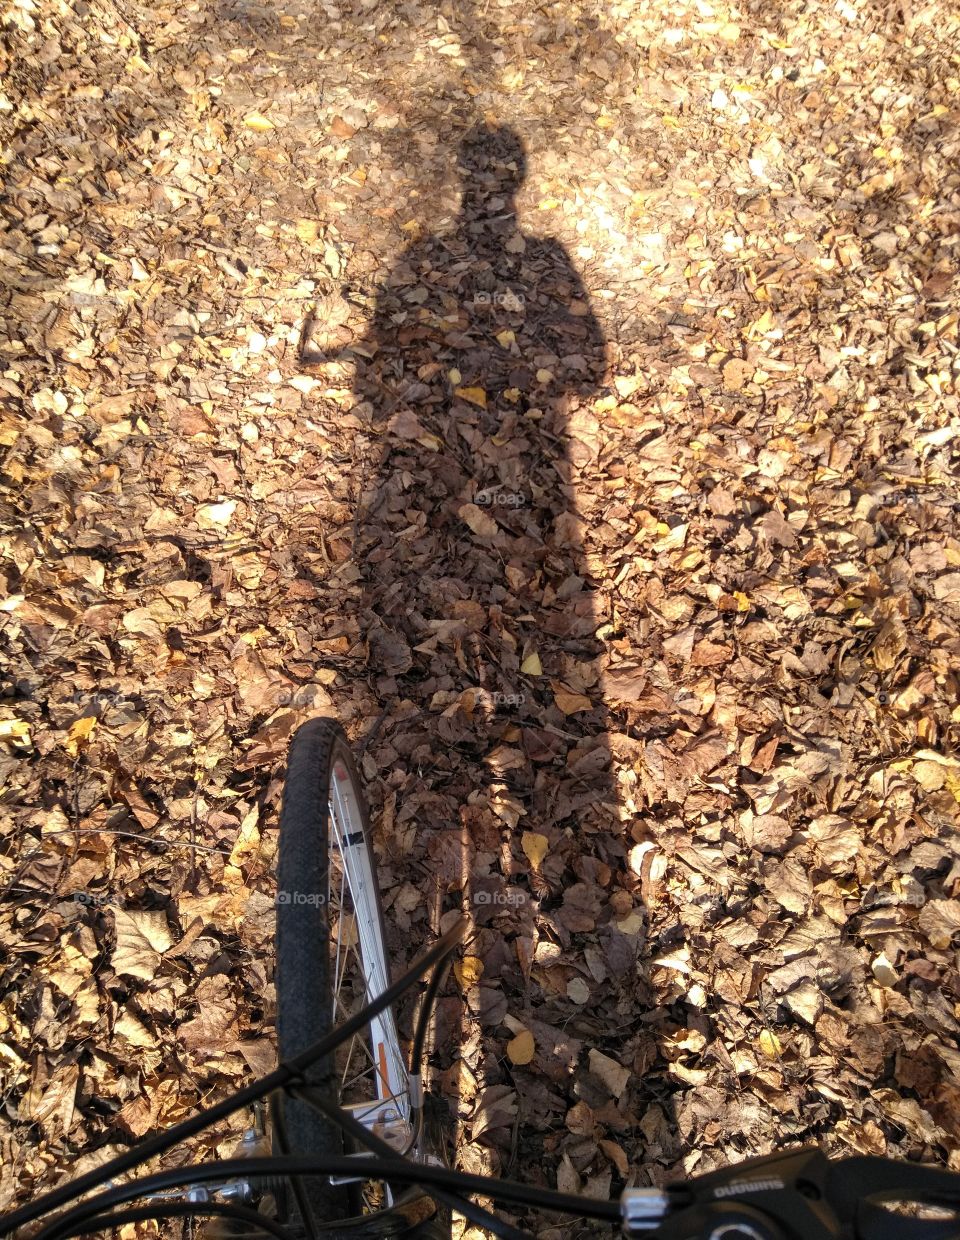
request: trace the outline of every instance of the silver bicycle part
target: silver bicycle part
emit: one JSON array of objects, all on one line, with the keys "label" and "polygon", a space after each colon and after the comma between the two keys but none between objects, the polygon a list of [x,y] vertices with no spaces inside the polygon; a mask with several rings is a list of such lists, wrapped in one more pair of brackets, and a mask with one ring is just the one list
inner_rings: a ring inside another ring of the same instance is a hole
[{"label": "silver bicycle part", "polygon": [[[388,987],[390,979],[379,907],[379,896],[364,826],[362,809],[350,770],[342,760],[335,757],[330,774],[328,839],[330,936],[333,1022],[338,1025],[376,998]],[[419,1138],[418,1112],[413,1105],[410,1079],[391,1007],[371,1018],[369,1025],[336,1052],[340,1105],[357,1120],[403,1155],[413,1151]],[[392,1194],[386,1186],[387,1205],[392,1203]],[[349,1182],[349,1177],[330,1181],[336,1183]]]},{"label": "silver bicycle part", "polygon": [[658,1189],[648,1188],[633,1188],[622,1190],[620,1201],[623,1234],[628,1237],[641,1236],[645,1233],[656,1229],[666,1216],[670,1208],[670,1199],[667,1194]]},{"label": "silver bicycle part", "polygon": [[[339,1023],[376,998],[389,986],[389,973],[380,917],[378,892],[370,860],[358,795],[346,765],[335,759],[330,776],[329,809],[329,906],[331,934],[334,1024]],[[391,1008],[371,1018],[367,1038],[357,1033],[337,1059],[341,1062],[340,1099],[360,1122],[374,1126],[383,1121],[385,1103],[395,1111],[388,1119],[411,1123],[410,1081]],[[351,1098],[358,1091],[367,1093],[367,1098]]]}]

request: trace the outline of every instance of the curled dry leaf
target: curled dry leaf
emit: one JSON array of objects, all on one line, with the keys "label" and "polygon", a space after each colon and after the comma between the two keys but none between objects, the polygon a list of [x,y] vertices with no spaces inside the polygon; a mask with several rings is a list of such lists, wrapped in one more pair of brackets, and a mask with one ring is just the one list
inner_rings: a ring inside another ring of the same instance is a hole
[{"label": "curled dry leaf", "polygon": [[469,503],[461,506],[459,510],[460,517],[478,537],[489,539],[495,538],[499,531],[496,521],[486,512],[475,504]]}]

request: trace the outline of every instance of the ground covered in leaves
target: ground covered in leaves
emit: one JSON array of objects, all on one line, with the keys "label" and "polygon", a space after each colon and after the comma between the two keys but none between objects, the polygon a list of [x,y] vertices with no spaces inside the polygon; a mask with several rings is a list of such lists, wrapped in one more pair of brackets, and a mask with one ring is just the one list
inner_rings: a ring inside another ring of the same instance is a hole
[{"label": "ground covered in leaves", "polygon": [[[9,958],[1,1017],[3,1203],[37,1192],[273,1066],[272,869],[284,748],[296,724],[316,713],[338,716],[362,754],[398,967],[465,908],[474,929],[436,1014],[431,1084],[452,1101],[460,1164],[601,1196],[804,1141],[960,1166],[960,485],[958,298],[960,291],[960,15],[948,1],[884,6],[875,0],[573,4],[277,3],[3,0],[0,280],[2,936]],[[230,1147],[228,1131],[180,1156]]]}]

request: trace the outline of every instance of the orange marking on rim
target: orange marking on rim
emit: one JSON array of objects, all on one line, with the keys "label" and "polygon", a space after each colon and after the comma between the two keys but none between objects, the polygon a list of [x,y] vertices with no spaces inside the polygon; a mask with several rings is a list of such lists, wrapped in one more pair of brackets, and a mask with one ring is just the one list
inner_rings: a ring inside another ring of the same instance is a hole
[{"label": "orange marking on rim", "polygon": [[391,1092],[387,1065],[385,1044],[378,1041],[377,1048],[377,1054],[380,1076],[385,1097],[389,1096]]}]

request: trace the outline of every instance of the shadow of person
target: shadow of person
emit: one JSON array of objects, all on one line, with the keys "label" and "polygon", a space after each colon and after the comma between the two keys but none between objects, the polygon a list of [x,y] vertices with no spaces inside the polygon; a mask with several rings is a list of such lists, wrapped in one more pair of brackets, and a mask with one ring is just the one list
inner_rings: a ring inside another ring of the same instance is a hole
[{"label": "shadow of person", "polygon": [[[483,965],[462,987],[467,1008],[454,996],[438,1004],[437,1047],[447,1095],[461,1093],[463,1061],[482,1065],[481,1090],[468,1134],[473,1169],[498,1170],[516,1154],[517,1093],[523,1098],[519,1170],[540,1166],[549,1136],[567,1113],[575,1070],[595,1112],[621,1131],[640,1120],[601,1077],[584,1070],[588,1050],[608,1047],[618,1063],[652,1062],[646,1034],[624,1035],[623,996],[640,1014],[650,1006],[642,973],[644,921],[636,878],[626,864],[631,839],[613,776],[602,680],[598,578],[588,565],[573,481],[592,460],[590,408],[605,388],[606,342],[581,279],[563,245],[521,231],[516,204],[526,165],[523,145],[511,129],[477,126],[461,144],[462,206],[451,225],[414,239],[380,287],[370,330],[352,351],[358,363],[355,389],[376,441],[378,458],[359,505],[354,556],[361,583],[359,626],[366,648],[369,682],[384,724],[371,751],[398,808],[392,838],[396,864],[429,897],[433,882],[437,918],[462,900],[477,929],[466,951]],[[508,1012],[534,1034],[536,1073],[517,1065],[510,1074],[482,1052]]]}]

